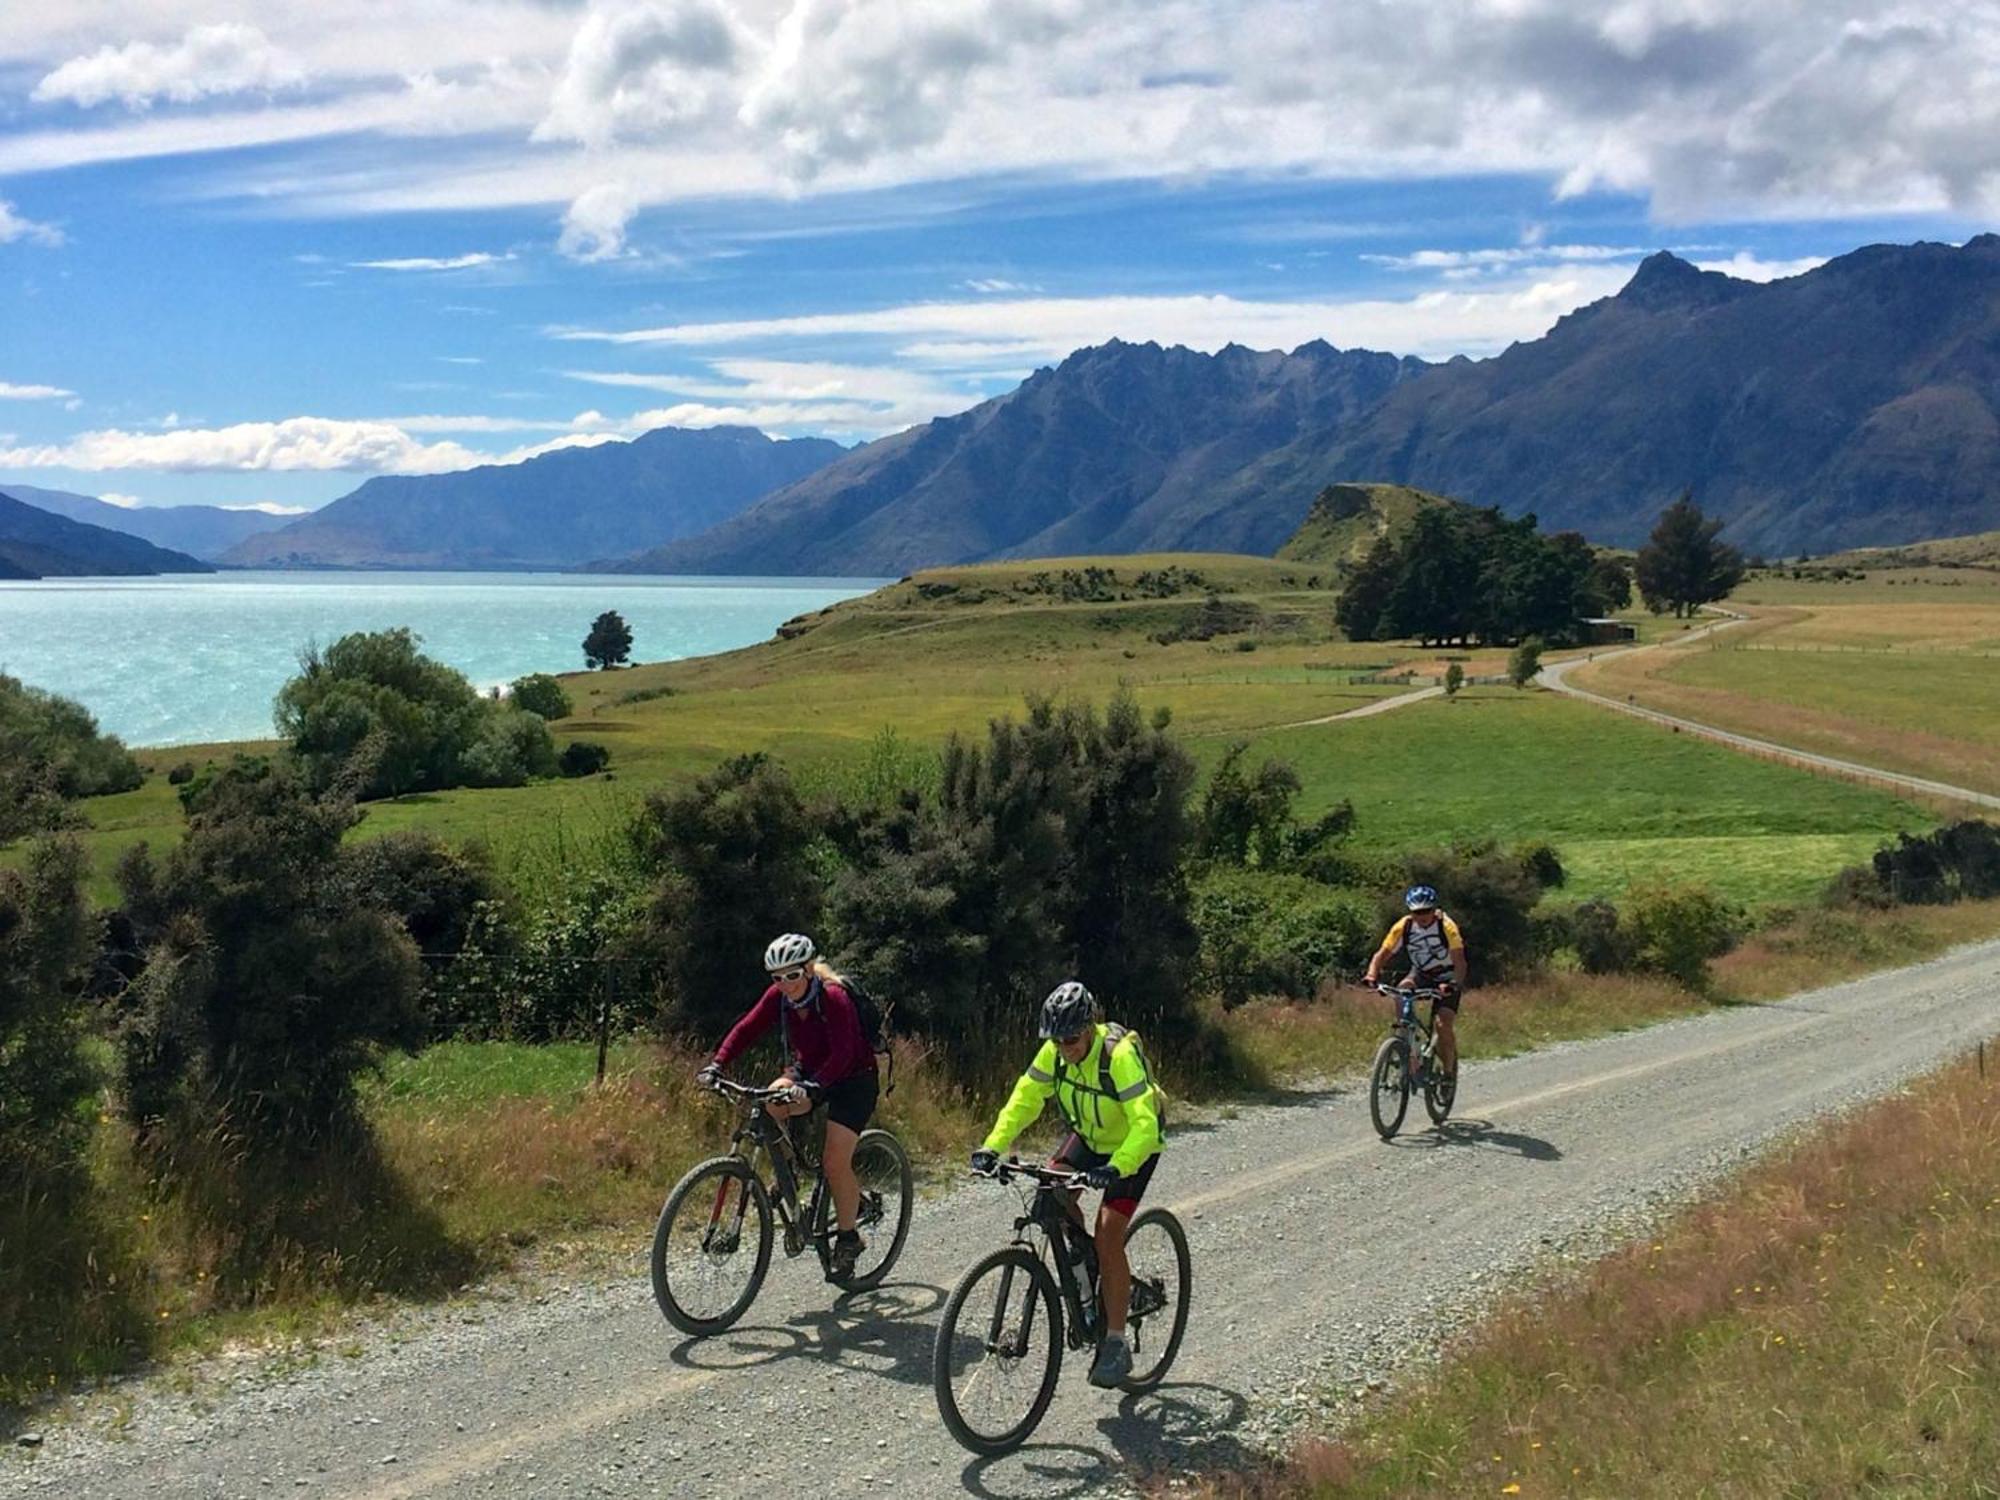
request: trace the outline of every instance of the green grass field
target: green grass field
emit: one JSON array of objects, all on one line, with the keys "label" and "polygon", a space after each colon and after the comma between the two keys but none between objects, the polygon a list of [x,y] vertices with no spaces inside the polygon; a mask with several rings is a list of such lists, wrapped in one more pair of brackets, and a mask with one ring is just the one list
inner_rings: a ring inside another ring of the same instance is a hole
[{"label": "green grass field", "polygon": [[1793,901],[1814,894],[1841,865],[1862,857],[1898,829],[1928,825],[1927,814],[1878,792],[1812,777],[1545,693],[1485,687],[1367,719],[1254,737],[1251,756],[1279,755],[1299,768],[1308,815],[1349,797],[1360,815],[1355,839],[1364,848],[1389,850],[1486,837],[1508,842],[1546,839],[1560,850],[1573,876],[1564,899],[1620,890],[1633,881],[1699,881],[1737,899]]}]

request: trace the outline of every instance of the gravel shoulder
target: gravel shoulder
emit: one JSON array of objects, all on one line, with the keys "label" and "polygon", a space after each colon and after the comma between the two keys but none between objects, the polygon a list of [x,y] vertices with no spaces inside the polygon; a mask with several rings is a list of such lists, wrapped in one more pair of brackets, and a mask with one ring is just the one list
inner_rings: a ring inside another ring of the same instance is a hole
[{"label": "gravel shoulder", "polygon": [[[410,1312],[305,1368],[250,1362],[233,1373],[211,1370],[192,1395],[153,1379],[83,1405],[76,1420],[48,1424],[41,1449],[0,1451],[0,1493],[160,1500],[295,1493],[367,1500],[487,1496],[751,1495],[781,1489],[822,1494],[1065,1496],[1128,1490],[1134,1477],[1233,1464],[1431,1352],[1510,1286],[1625,1237],[1791,1129],[1886,1090],[2000,1030],[2000,942],[1984,942],[1903,971],[1466,1069],[1456,1119],[1441,1131],[1409,1125],[1393,1145],[1375,1139],[1358,1079],[1175,1127],[1151,1196],[1180,1213],[1193,1241],[1195,1299],[1186,1341],[1169,1383],[1147,1397],[1114,1397],[1088,1387],[1081,1358],[1066,1361],[1061,1390],[1033,1445],[1003,1459],[971,1462],[942,1429],[929,1388],[930,1343],[942,1303],[964,1267],[1007,1238],[1018,1200],[994,1184],[971,1182],[922,1201],[894,1280],[876,1292],[837,1299],[806,1262],[777,1261],[758,1303],[732,1333],[703,1342],[680,1339],[653,1308],[639,1243],[625,1277]],[[1476,994],[1461,1024],[1478,1028]]]}]

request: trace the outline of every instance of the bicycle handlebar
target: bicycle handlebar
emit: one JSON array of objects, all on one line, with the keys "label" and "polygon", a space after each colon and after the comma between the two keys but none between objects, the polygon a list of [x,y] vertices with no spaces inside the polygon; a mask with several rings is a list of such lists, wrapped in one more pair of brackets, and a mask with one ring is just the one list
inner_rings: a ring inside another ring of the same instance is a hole
[{"label": "bicycle handlebar", "polygon": [[710,1089],[733,1100],[761,1103],[789,1096],[794,1085],[787,1085],[779,1087],[764,1087],[744,1085],[726,1078],[718,1077],[708,1085]]},{"label": "bicycle handlebar", "polygon": [[1005,1183],[1015,1176],[1024,1176],[1043,1186],[1065,1189],[1082,1189],[1086,1173],[1054,1169],[1023,1161],[1015,1156],[998,1161],[991,1170],[972,1174]]},{"label": "bicycle handlebar", "polygon": [[1399,998],[1406,996],[1415,999],[1429,999],[1434,1001],[1443,998],[1443,992],[1435,987],[1415,987],[1408,989],[1387,983],[1364,980],[1358,981],[1359,987],[1366,989],[1372,989],[1390,998]]}]

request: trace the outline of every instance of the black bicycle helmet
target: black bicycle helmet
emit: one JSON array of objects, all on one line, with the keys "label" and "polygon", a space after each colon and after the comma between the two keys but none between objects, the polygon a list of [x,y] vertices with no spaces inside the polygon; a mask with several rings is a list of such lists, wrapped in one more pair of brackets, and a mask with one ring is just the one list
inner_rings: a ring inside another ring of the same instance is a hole
[{"label": "black bicycle helmet", "polygon": [[1042,1003],[1038,1033],[1041,1038],[1051,1039],[1074,1035],[1092,1024],[1096,1017],[1096,1003],[1090,991],[1080,982],[1068,980],[1052,991]]}]

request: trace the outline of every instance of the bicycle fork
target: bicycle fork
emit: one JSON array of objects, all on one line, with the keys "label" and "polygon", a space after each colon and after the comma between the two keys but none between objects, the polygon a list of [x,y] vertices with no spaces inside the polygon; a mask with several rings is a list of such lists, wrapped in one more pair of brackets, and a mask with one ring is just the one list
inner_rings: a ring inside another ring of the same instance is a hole
[{"label": "bicycle fork", "polygon": [[1040,1299],[1033,1294],[1034,1289],[1031,1281],[1018,1325],[1010,1330],[1006,1325],[1012,1287],[1018,1268],[1010,1262],[1002,1268],[1001,1282],[991,1318],[985,1347],[988,1352],[1004,1359],[1017,1360],[1025,1356],[1030,1346],[1033,1323]]}]

